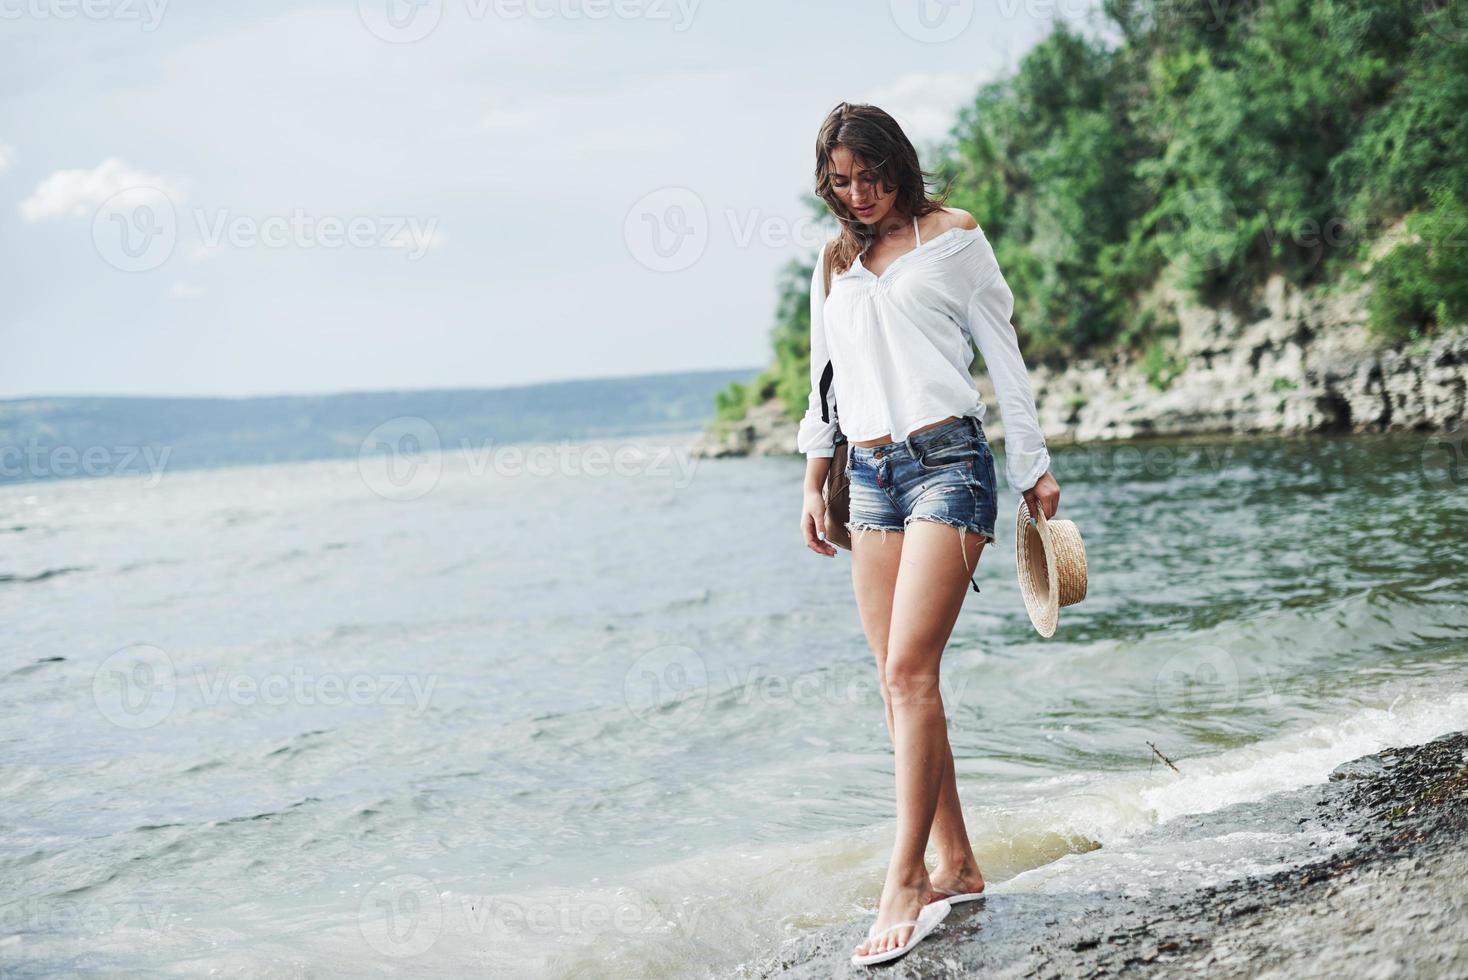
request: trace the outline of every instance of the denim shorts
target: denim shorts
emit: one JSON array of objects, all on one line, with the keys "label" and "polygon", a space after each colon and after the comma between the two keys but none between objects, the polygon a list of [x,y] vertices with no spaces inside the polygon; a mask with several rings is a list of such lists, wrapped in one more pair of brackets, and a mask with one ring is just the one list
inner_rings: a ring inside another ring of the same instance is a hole
[{"label": "denim shorts", "polygon": [[958,527],[961,551],[964,532],[973,532],[994,543],[997,512],[997,479],[993,457],[980,421],[972,416],[962,416],[893,442],[867,447],[849,444],[850,519],[846,526],[854,538],[862,531],[904,532],[910,522],[922,519]]}]

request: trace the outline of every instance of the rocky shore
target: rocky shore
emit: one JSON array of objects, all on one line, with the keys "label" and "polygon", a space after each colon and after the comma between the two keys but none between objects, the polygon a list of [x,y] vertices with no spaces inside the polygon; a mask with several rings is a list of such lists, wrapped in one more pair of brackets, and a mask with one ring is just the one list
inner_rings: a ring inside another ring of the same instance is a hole
[{"label": "rocky shore", "polygon": [[[1281,869],[1246,874],[1184,892],[1150,889],[1144,880],[1124,890],[1065,890],[1036,894],[999,886],[981,901],[959,905],[915,951],[894,963],[874,968],[852,967],[848,958],[867,923],[825,930],[791,942],[745,975],[800,978],[843,976],[944,977],[1304,977],[1468,976],[1468,769],[1468,734],[1459,733],[1420,746],[1387,750],[1337,768],[1327,783],[1166,823],[1125,845],[1132,852],[1154,843],[1203,842],[1234,834],[1269,835]],[[1073,858],[1091,861],[1102,851]]]},{"label": "rocky shore", "polygon": [[[1151,359],[1138,355],[1079,361],[1060,369],[1035,365],[1031,373],[1040,419],[1049,441],[1056,445],[1154,437],[1457,429],[1468,414],[1468,328],[1404,348],[1383,344],[1366,330],[1368,289],[1301,291],[1275,276],[1256,300],[1237,310],[1195,306],[1176,290],[1161,287],[1147,303],[1179,324],[1178,335],[1156,349]],[[773,400],[756,407],[742,421],[711,424],[692,451],[697,457],[794,454],[796,427]],[[1003,430],[987,375],[981,371],[975,376],[991,414],[984,427],[993,441],[1002,440]]]}]

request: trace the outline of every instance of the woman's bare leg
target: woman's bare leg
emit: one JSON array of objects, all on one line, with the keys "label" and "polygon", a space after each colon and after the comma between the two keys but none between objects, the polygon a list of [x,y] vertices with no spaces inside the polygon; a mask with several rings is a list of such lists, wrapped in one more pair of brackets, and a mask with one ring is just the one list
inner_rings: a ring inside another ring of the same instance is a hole
[{"label": "woman's bare leg", "polygon": [[[875,659],[890,739],[894,737],[893,711],[885,675],[893,596],[901,554],[903,533],[889,531],[885,536],[874,531],[858,534],[853,542],[853,585],[863,628]],[[935,889],[958,893],[982,891],[984,882],[968,837],[961,809],[951,748],[945,746],[943,780],[931,832],[939,863],[930,876],[934,887],[930,901],[943,896]],[[964,535],[964,546],[969,549],[969,568],[974,568],[985,543],[972,535]]]},{"label": "woman's bare leg", "polygon": [[[873,643],[874,650],[886,649],[883,665],[884,693],[896,756],[897,834],[875,926],[878,932],[894,923],[914,919],[921,907],[935,897],[923,856],[936,818],[943,781],[954,778],[938,679],[939,661],[964,599],[968,572],[957,546],[961,538],[957,528],[930,521],[913,521],[904,535],[887,534],[887,539],[902,538],[899,546],[859,555],[853,543],[853,578],[870,642],[874,631],[867,624],[887,620],[886,644]],[[954,786],[945,816],[943,845],[972,859]],[[902,927],[860,944],[857,954],[885,951],[905,943],[912,929]],[[976,535],[964,542],[972,568],[984,544]],[[880,596],[888,579],[892,582],[891,602],[884,612]],[[898,570],[892,576],[894,553]],[[944,860],[958,860],[954,853]]]}]

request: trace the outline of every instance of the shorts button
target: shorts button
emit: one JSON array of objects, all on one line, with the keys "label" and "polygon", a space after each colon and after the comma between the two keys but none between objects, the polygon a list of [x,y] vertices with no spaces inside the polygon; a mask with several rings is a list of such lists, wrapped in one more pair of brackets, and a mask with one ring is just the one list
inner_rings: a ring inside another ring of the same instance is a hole
[{"label": "shorts button", "polygon": [[879,460],[883,458],[883,454],[879,451],[876,451],[873,458]]}]

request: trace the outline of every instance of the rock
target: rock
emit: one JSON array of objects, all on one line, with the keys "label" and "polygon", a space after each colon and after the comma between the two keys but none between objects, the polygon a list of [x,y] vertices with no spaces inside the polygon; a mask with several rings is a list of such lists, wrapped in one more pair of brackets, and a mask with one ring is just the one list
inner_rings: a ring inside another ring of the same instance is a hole
[{"label": "rock", "polygon": [[[1053,445],[1164,436],[1286,434],[1334,431],[1451,430],[1463,425],[1468,409],[1468,331],[1460,328],[1406,350],[1385,346],[1366,330],[1368,287],[1340,291],[1300,290],[1274,275],[1253,302],[1241,304],[1247,312],[1194,306],[1179,290],[1160,285],[1147,300],[1176,318],[1181,330],[1167,350],[1185,366],[1161,391],[1148,379],[1141,356],[1078,360],[1058,370],[1040,364],[1030,369],[1041,425]],[[696,456],[794,454],[796,427],[773,402],[754,408],[743,422],[711,425],[693,451]],[[983,371],[975,378],[990,413],[984,424],[991,441],[1002,442],[1003,429],[992,384]]]}]

